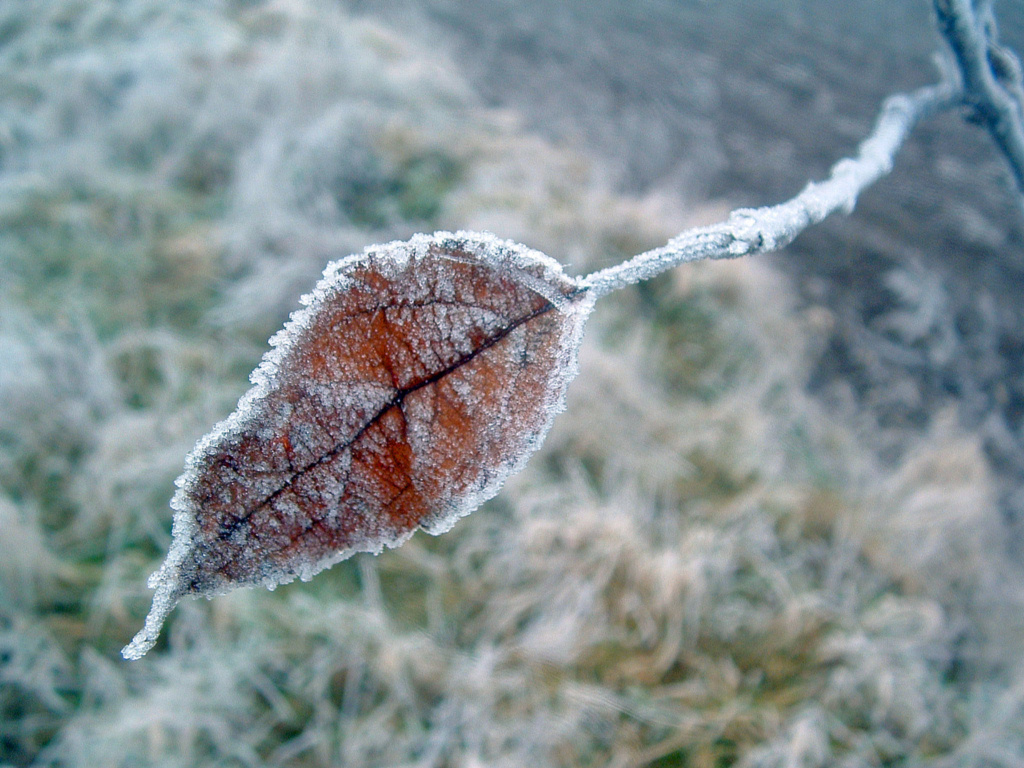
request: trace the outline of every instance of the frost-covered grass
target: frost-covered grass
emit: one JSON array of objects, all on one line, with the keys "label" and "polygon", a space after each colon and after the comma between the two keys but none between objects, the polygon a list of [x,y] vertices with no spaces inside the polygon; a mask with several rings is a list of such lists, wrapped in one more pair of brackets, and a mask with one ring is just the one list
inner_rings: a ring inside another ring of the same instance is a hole
[{"label": "frost-covered grass", "polygon": [[604,301],[592,321],[568,404],[543,449],[497,498],[438,539],[419,534],[398,551],[346,561],[308,583],[179,605],[165,641],[139,663],[123,663],[117,652],[139,627],[151,596],[143,583],[167,550],[173,482],[193,441],[231,410],[267,340],[328,260],[384,240],[438,227],[489,229],[550,253],[580,273],[658,244],[690,221],[669,203],[612,198],[585,162],[522,133],[513,116],[483,111],[450,65],[380,27],[313,0],[265,3],[50,0],[0,4],[0,426],[0,765],[326,766],[1019,765],[1024,758],[1024,687],[1021,576],[1006,560],[989,474],[975,438],[946,425],[924,435],[899,464],[881,463],[857,436],[857,414],[826,413],[804,393],[805,369],[830,317],[793,311],[787,284],[755,262],[694,266]]}]

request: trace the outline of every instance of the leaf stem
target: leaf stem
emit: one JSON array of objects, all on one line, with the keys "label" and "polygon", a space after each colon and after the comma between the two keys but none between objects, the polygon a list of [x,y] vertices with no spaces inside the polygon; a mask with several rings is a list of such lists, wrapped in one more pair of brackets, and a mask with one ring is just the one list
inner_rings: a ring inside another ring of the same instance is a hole
[{"label": "leaf stem", "polygon": [[852,213],[859,193],[891,170],[895,156],[911,129],[922,118],[959,103],[961,93],[955,84],[948,80],[910,93],[893,95],[884,102],[872,132],[859,146],[856,157],[843,159],[834,165],[827,180],[809,183],[797,196],[781,204],[753,209],[736,209],[724,222],[685,231],[661,247],[638,255],[621,264],[595,272],[581,279],[580,285],[597,297],[650,278],[685,263],[707,259],[724,259],[772,251],[787,245],[802,231],[840,209]]}]

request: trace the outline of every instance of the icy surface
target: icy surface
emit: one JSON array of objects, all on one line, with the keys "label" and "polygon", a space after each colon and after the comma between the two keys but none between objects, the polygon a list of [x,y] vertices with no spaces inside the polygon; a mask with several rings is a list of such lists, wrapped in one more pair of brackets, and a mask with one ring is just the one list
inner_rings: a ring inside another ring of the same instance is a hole
[{"label": "icy surface", "polygon": [[137,659],[154,645],[164,620],[183,595],[215,595],[241,585],[275,586],[298,577],[304,580],[356,552],[374,552],[401,544],[419,528],[440,534],[495,493],[541,443],[554,415],[563,408],[565,389],[576,373],[576,351],[594,299],[547,256],[486,234],[442,232],[376,247],[333,263],[280,332],[252,377],[253,388],[241,399],[235,412],[203,438],[190,454],[171,505],[175,511],[173,541],[166,562],[149,580],[156,593],[144,627],[122,654]]}]

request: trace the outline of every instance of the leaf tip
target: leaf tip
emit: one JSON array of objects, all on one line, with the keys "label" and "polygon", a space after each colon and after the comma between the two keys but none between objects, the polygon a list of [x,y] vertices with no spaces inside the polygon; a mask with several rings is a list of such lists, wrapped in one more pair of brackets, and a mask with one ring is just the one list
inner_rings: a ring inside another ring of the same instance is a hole
[{"label": "leaf tip", "polygon": [[[163,625],[167,617],[179,601],[184,592],[176,582],[160,581],[153,599],[153,604],[145,620],[144,626],[135,636],[130,643],[123,648],[121,652],[122,657],[127,660],[137,660],[146,654],[156,643]],[[159,576],[159,572],[153,576]]]}]

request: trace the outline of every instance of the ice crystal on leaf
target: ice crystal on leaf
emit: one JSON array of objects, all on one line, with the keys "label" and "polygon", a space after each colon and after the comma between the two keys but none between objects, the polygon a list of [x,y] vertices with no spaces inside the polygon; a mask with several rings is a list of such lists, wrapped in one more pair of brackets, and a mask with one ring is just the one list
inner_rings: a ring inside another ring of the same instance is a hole
[{"label": "ice crystal on leaf", "polygon": [[423,236],[374,248],[331,264],[319,284],[271,341],[272,348],[252,376],[253,388],[242,398],[235,412],[199,442],[188,458],[171,505],[175,511],[173,540],[166,562],[149,580],[156,593],[144,627],[122,654],[136,659],[152,648],[167,614],[184,595],[215,595],[243,585],[275,586],[298,577],[305,579],[358,551],[374,552],[403,543],[418,527],[439,535],[494,494],[540,444],[576,370],[576,351],[594,299],[550,257],[488,235],[460,232]]}]

